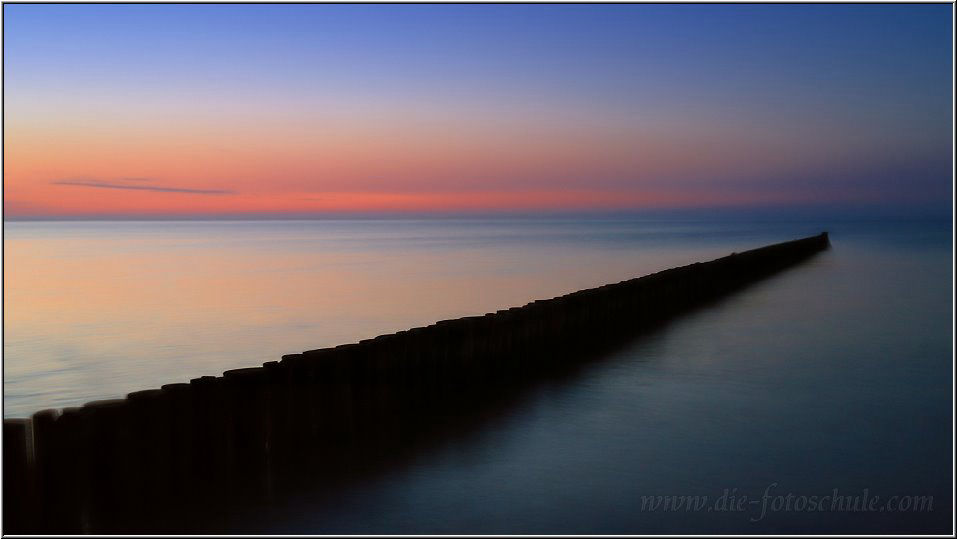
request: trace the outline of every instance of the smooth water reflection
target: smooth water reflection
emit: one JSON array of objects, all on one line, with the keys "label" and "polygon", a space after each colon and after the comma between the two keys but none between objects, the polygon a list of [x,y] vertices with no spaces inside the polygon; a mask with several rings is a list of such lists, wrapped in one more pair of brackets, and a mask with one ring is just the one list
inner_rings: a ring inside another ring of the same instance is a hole
[{"label": "smooth water reflection", "polygon": [[742,226],[724,225],[724,231],[700,224],[615,221],[462,220],[458,221],[133,222],[5,223],[4,334],[5,416],[22,416],[46,407],[62,407],[278,359],[282,354],[340,344],[459,316],[480,314],[707,258],[787,237],[784,233],[759,238]]},{"label": "smooth water reflection", "polygon": [[[485,312],[760,245],[830,230],[834,248],[801,266],[681,319],[576,374],[533,386],[495,416],[419,454],[413,462],[337,490],[334,496],[304,494],[225,523],[212,531],[298,533],[949,533],[952,471],[951,239],[948,223],[802,222],[604,221],[419,221],[206,223],[6,223],[5,403],[8,415],[23,415],[45,406],[61,406],[274,359],[283,353],[341,343],[451,317]],[[934,512],[922,513],[771,512],[761,519],[760,507],[742,513],[641,511],[642,495],[705,495],[715,499],[727,488],[756,499],[770,488],[771,495],[857,495],[867,489],[871,496],[934,496]]]}]

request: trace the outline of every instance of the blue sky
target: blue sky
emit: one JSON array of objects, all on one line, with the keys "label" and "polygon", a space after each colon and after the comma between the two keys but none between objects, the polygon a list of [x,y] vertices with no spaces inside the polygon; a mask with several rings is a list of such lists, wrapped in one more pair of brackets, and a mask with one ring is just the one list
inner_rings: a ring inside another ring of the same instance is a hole
[{"label": "blue sky", "polygon": [[[227,190],[276,197],[277,212],[283,195],[368,192],[398,195],[442,193],[482,193],[494,205],[493,191],[586,190],[600,208],[603,192],[626,193],[634,204],[730,203],[755,204],[786,194],[776,203],[815,203],[834,198],[849,203],[938,207],[950,196],[952,106],[951,5],[4,5],[4,64],[8,154],[5,181],[14,210],[54,212],[84,203],[55,199],[69,194],[62,181],[109,182],[125,177],[152,177],[172,189]],[[215,154],[191,156],[194,175],[162,165],[163,141],[175,116],[177,130],[196,147],[229,145],[230,151],[259,153],[254,131],[287,145],[261,154],[247,174],[225,168]],[[81,129],[96,131],[86,156],[104,155],[139,136],[144,160],[114,167],[67,155]],[[116,193],[115,204],[144,208],[143,193]],[[351,156],[344,163],[314,162],[314,152]],[[51,146],[42,163],[30,150],[43,141]],[[165,195],[155,204],[178,204],[188,199]],[[510,158],[490,167],[491,156],[505,154]]]}]

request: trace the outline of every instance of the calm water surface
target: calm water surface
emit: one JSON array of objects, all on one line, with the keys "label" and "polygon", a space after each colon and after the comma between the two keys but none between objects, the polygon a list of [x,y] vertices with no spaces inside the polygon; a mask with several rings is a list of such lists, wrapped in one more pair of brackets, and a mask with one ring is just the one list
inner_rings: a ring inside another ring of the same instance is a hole
[{"label": "calm water surface", "polygon": [[[280,358],[280,354],[344,343],[452,317],[482,313],[829,229],[835,248],[804,265],[683,318],[576,374],[529,389],[502,414],[422,454],[411,464],[345,489],[333,500],[305,495],[234,523],[237,531],[335,533],[620,533],[949,532],[951,519],[952,247],[949,222],[812,222],[605,219],[601,220],[497,220],[240,222],[4,223],[4,415],[23,416],[42,408],[67,406]],[[762,518],[761,496],[822,496],[841,495],[934,496],[933,512],[770,511]],[[642,510],[642,496],[701,495],[717,499],[727,490],[759,501],[740,512]]]}]

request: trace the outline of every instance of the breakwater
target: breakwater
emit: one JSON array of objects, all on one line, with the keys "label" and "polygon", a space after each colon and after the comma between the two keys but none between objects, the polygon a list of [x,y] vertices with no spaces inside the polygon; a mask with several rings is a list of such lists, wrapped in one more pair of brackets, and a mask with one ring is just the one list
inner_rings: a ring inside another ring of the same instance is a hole
[{"label": "breakwater", "polygon": [[148,519],[159,520],[197,507],[211,513],[210,503],[231,504],[281,491],[301,480],[337,482],[344,476],[362,474],[411,445],[427,444],[436,432],[446,430],[481,403],[554,371],[574,367],[609,344],[634,337],[636,333],[802,261],[828,246],[826,234],[674,269],[486,315],[448,321],[333,348],[293,354],[255,368],[229,371],[220,377],[201,377],[186,383],[133,393],[123,400],[93,402],[80,408],[40,411],[29,420],[4,421],[5,531],[139,531]]}]

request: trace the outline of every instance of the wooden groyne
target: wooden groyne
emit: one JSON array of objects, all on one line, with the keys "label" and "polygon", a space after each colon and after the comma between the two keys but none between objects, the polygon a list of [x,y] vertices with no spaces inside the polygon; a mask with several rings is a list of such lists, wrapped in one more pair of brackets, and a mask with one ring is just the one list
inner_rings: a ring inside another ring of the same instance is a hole
[{"label": "wooden groyne", "polygon": [[161,524],[187,512],[212,512],[214,502],[226,507],[240,500],[266,499],[297,480],[315,482],[365,472],[370,464],[420,442],[438,425],[455,423],[463,411],[511,386],[580,362],[607,346],[803,261],[830,246],[827,233],[697,263],[480,316],[460,318],[335,347],[288,355],[259,367],[230,370],[218,377],[208,376],[130,394],[124,399],[91,402],[81,407],[39,411],[30,418],[3,420],[4,533],[171,532]]}]

